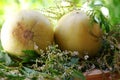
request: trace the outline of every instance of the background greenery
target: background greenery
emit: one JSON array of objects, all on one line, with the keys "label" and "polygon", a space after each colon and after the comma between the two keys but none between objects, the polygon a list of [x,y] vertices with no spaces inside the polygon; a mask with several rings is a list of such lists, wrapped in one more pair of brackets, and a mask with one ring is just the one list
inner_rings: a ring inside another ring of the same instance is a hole
[{"label": "background greenery", "polygon": [[60,3],[64,1],[65,2],[73,3],[71,4],[74,5],[74,7],[79,7],[80,9],[80,6],[84,4],[86,2],[91,2],[95,4],[99,4],[108,8],[109,10],[110,16],[110,20],[112,24],[120,24],[120,13],[119,8],[120,10],[120,4],[119,6],[120,1],[118,0],[1,0],[0,3],[0,27],[1,27],[7,15],[9,16],[10,13],[17,11],[21,9],[36,9],[41,10],[51,7],[55,7],[57,4],[57,8],[58,7],[61,7],[59,6],[58,5],[62,4]]}]

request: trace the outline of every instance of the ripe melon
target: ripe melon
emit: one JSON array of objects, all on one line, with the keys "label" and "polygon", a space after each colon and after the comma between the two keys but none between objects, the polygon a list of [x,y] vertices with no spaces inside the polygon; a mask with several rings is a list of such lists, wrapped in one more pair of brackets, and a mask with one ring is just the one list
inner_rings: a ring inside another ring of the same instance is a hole
[{"label": "ripe melon", "polygon": [[49,20],[43,15],[38,11],[32,10],[22,10],[12,15],[10,15],[4,23],[1,30],[1,42],[4,50],[8,52],[9,54],[17,56],[24,56],[23,50],[36,50],[41,49],[45,50],[45,48],[53,42],[54,33],[53,28]]},{"label": "ripe melon", "polygon": [[74,10],[76,11],[73,11],[65,15],[59,20],[57,25],[55,29],[55,42],[59,45],[60,49],[64,50],[77,51],[79,52],[79,55],[80,57],[85,55],[88,54],[90,56],[94,56],[99,50],[101,46],[102,40],[101,41],[102,32],[100,27],[99,24],[95,23],[91,23],[90,20],[89,16],[84,12],[79,10]]}]

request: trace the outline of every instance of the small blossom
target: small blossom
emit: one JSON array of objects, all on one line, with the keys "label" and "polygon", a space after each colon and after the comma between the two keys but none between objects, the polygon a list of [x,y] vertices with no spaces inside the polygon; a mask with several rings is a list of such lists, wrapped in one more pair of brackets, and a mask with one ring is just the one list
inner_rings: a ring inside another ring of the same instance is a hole
[{"label": "small blossom", "polygon": [[45,69],[45,65],[44,64],[41,68],[40,66],[41,70],[43,70]]},{"label": "small blossom", "polygon": [[112,46],[111,44],[110,46],[113,51],[114,47],[113,44]]},{"label": "small blossom", "polygon": [[76,56],[80,54],[79,53],[78,51],[74,51],[72,54],[72,56]]},{"label": "small blossom", "polygon": [[112,70],[111,66],[110,68],[109,68],[111,72]]},{"label": "small blossom", "polygon": [[90,57],[87,55],[85,55],[84,58],[86,60]]},{"label": "small blossom", "polygon": [[91,67],[93,70],[95,67],[94,63]]},{"label": "small blossom", "polygon": [[34,49],[37,50],[38,48],[37,44],[34,42]]},{"label": "small blossom", "polygon": [[78,69],[81,70],[82,68],[82,66],[78,66]]}]

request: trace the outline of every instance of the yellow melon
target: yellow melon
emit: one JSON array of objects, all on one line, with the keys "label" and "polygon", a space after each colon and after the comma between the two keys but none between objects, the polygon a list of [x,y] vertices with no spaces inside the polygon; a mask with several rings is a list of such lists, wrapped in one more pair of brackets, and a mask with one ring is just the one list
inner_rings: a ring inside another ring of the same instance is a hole
[{"label": "yellow melon", "polygon": [[85,55],[88,54],[89,56],[93,56],[99,51],[101,44],[101,40],[102,32],[100,27],[99,24],[95,23],[91,23],[90,20],[89,16],[84,12],[79,10],[74,10],[76,11],[73,11],[65,15],[59,20],[57,25],[55,29],[55,42],[59,45],[60,49],[64,50],[77,51],[79,52],[79,55],[80,57]]},{"label": "yellow melon", "polygon": [[32,10],[22,10],[18,12],[13,15],[9,16],[8,18],[3,25],[1,31],[1,42],[4,49],[4,50],[13,55],[20,56],[24,56],[24,52],[23,54],[22,50],[34,50],[43,49],[43,50],[49,45],[53,42],[54,33],[53,28],[49,20],[43,15],[38,11]]}]

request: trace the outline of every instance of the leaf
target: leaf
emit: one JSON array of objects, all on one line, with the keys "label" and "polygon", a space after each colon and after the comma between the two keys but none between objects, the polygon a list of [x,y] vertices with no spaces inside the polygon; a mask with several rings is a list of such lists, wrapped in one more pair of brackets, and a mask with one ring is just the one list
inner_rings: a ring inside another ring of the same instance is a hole
[{"label": "leaf", "polygon": [[74,78],[78,78],[82,80],[86,80],[86,79],[82,72],[75,70],[73,70],[72,75]]},{"label": "leaf", "polygon": [[[0,50],[3,50],[3,48],[0,40]],[[1,26],[1,22],[0,24]]]},{"label": "leaf", "polygon": [[9,54],[5,54],[5,61],[6,65],[10,65],[12,62],[11,58],[7,55]]},{"label": "leaf", "polygon": [[20,80],[25,80],[25,78],[26,77],[15,74],[14,75],[6,74],[6,76],[4,76],[11,80],[17,80],[15,79]]},{"label": "leaf", "polygon": [[25,56],[24,57],[20,57],[24,60],[21,62],[25,63],[28,62],[32,62],[38,57],[39,57],[38,53],[36,51],[32,50],[23,50],[22,52],[26,53],[25,54]]},{"label": "leaf", "polygon": [[3,52],[0,52],[0,61],[1,63],[5,63],[5,65],[9,65],[13,63],[12,60],[8,54]]},{"label": "leaf", "polygon": [[31,68],[25,67],[23,65],[23,69],[20,70],[22,74],[26,76],[26,77],[32,79],[30,78],[35,79],[33,78],[37,79],[37,78],[41,80],[42,77],[42,79],[43,80],[43,78],[49,78],[49,80],[53,80],[53,77],[46,73],[42,72],[35,71],[34,69],[29,69]]},{"label": "leaf", "polygon": [[107,18],[102,14],[101,10],[100,10],[102,6],[96,7],[98,6],[93,6],[91,11],[90,9],[90,12],[92,12],[87,14],[89,15],[92,22],[93,24],[93,21],[99,24],[100,24],[100,26],[104,32],[105,30],[106,33],[110,32],[111,24],[108,18]]},{"label": "leaf", "polygon": [[104,23],[106,32],[108,33],[110,30],[109,24],[106,22]]},{"label": "leaf", "polygon": [[[10,80],[8,79],[13,80],[17,80],[15,79],[20,80],[24,80],[25,78],[25,76],[17,74],[16,74],[10,70],[5,70],[7,69],[5,68],[0,67],[0,78],[3,78],[3,80]],[[8,67],[6,68],[8,69]],[[4,65],[4,67],[5,67],[5,66]]]},{"label": "leaf", "polygon": [[24,52],[26,56],[33,57],[37,57],[38,55],[36,51],[32,50],[25,50],[21,51]]},{"label": "leaf", "polygon": [[37,75],[38,75],[38,72],[34,70],[23,66],[23,69],[21,71],[24,75],[28,76],[32,75],[30,76]]},{"label": "leaf", "polygon": [[70,62],[72,63],[70,64],[77,64],[79,62],[79,58],[73,57]]}]

